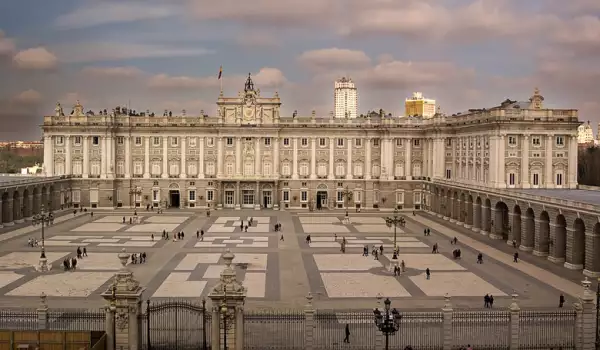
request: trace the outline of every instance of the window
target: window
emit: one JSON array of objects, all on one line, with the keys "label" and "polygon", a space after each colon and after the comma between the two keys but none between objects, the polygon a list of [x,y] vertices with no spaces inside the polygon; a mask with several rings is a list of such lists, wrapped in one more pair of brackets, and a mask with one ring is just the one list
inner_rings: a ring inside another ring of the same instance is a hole
[{"label": "window", "polygon": [[196,191],[194,190],[189,190],[189,194],[188,195],[189,201],[190,201],[194,202],[196,199]]},{"label": "window", "polygon": [[344,202],[344,195],[343,191],[337,191],[337,202]]},{"label": "window", "polygon": [[372,167],[372,175],[375,177],[379,177],[380,175],[381,169],[379,164],[373,164]]},{"label": "window", "polygon": [[336,176],[344,176],[345,172],[345,164],[343,163],[337,163],[336,166]]},{"label": "window", "polygon": [[451,138],[447,138],[446,141],[446,145],[449,147],[453,146],[452,145],[452,140]]},{"label": "window", "polygon": [[325,138],[319,138],[319,146],[322,147],[326,146],[326,142],[327,143]]},{"label": "window", "polygon": [[264,163],[263,164],[263,176],[271,176],[271,171],[272,167],[270,162],[266,162]]},{"label": "window", "polygon": [[308,192],[306,191],[301,191],[301,201],[303,202],[307,202],[308,196]]},{"label": "window", "polygon": [[229,146],[233,145],[233,138],[229,137],[227,138],[226,139],[226,145]]},{"label": "window", "polygon": [[228,176],[233,176],[234,170],[234,163],[230,161],[227,161],[225,165],[225,175]]},{"label": "window", "polygon": [[189,137],[188,139],[188,143],[190,147],[196,147],[197,145],[197,141],[196,137]]},{"label": "window", "polygon": [[153,137],[153,145],[157,146],[160,145],[160,137]]},{"label": "window", "polygon": [[141,175],[143,172],[143,165],[142,161],[135,161],[133,165],[134,173],[134,174],[139,175]]},{"label": "window", "polygon": [[162,170],[161,169],[161,163],[158,161],[156,161],[152,163],[151,169],[151,173],[153,176],[157,176],[161,174]]},{"label": "window", "polygon": [[213,201],[214,199],[214,191],[212,190],[207,190],[206,193],[206,197],[207,201]]},{"label": "window", "polygon": [[451,179],[451,174],[452,176],[451,172],[451,169],[446,169],[446,179]]},{"label": "window", "polygon": [[404,202],[404,192],[396,192],[396,200],[397,204],[403,204]]},{"label": "window", "polygon": [[561,173],[556,173],[556,185],[558,186],[562,186],[563,184],[563,174]]},{"label": "window", "polygon": [[74,140],[74,144],[77,145],[81,145],[82,141],[82,137],[80,136],[75,136]]},{"label": "window", "polygon": [[285,202],[289,202],[289,192],[288,190],[284,190],[282,193],[283,201]]},{"label": "window", "polygon": [[179,164],[175,163],[171,163],[169,167],[169,175],[173,176],[178,175],[179,175]]},{"label": "window", "polygon": [[56,146],[57,145],[63,145],[64,143],[64,137],[62,136],[57,136],[55,139]]},{"label": "window", "polygon": [[308,144],[308,139],[306,138],[302,138],[301,141],[301,146],[302,146],[306,147]]},{"label": "window", "polygon": [[160,190],[159,190],[156,189],[152,191],[152,200],[155,202],[160,200]]},{"label": "window", "polygon": [[537,173],[533,173],[532,176],[532,185],[537,186],[539,186],[539,174]]},{"label": "window", "polygon": [[515,184],[515,174],[513,173],[509,173],[509,184],[510,186],[514,186]]},{"label": "window", "polygon": [[117,139],[117,144],[123,145],[124,143],[124,137],[122,136],[118,136]]},{"label": "window", "polygon": [[81,198],[81,194],[80,190],[73,190],[72,193],[72,199],[74,203],[79,203]]},{"label": "window", "polygon": [[290,176],[291,174],[290,168],[290,164],[288,162],[284,162],[286,163],[283,163],[281,169],[282,175],[286,176]]},{"label": "window", "polygon": [[337,141],[337,146],[339,147],[343,147],[344,145],[344,139],[342,138],[338,138]]},{"label": "window", "polygon": [[416,192],[413,194],[414,204],[416,205],[420,205],[421,203],[422,197],[422,193],[420,192]]},{"label": "window", "polygon": [[81,175],[82,173],[82,168],[83,164],[82,161],[74,161],[72,165],[72,173],[75,175]]},{"label": "window", "polygon": [[198,165],[194,162],[192,163],[188,163],[187,166],[187,174],[191,176],[196,176],[198,171],[197,166]]},{"label": "window", "polygon": [[420,146],[420,139],[413,139],[413,146],[418,147]]},{"label": "window", "polygon": [[178,142],[179,138],[177,137],[172,137],[171,140],[171,146],[176,147],[174,146],[178,146]]},{"label": "window", "polygon": [[270,137],[266,137],[265,139],[264,137],[264,145],[266,146],[270,146],[271,144],[271,139]]},{"label": "window", "polygon": [[244,175],[249,176],[255,175],[254,174],[254,163],[252,162],[248,162],[244,163]]},{"label": "window", "polygon": [[355,138],[355,147],[362,147],[362,139],[357,138],[356,140]]},{"label": "window", "polygon": [[379,147],[379,139],[373,139],[373,146],[375,147]]},{"label": "window", "polygon": [[564,146],[564,137],[562,136],[557,136],[556,139],[556,145],[560,146]]},{"label": "window", "polygon": [[400,163],[396,163],[395,166],[394,172],[395,176],[404,176],[404,164]]},{"label": "window", "polygon": [[117,175],[123,175],[125,172],[124,167],[125,169],[125,166],[124,161],[118,161],[117,164],[116,171]]},{"label": "window", "polygon": [[509,136],[508,139],[508,144],[512,146],[516,145],[517,144],[517,140],[515,136]]},{"label": "window", "polygon": [[92,145],[99,145],[99,137],[97,136],[93,136],[92,139]]},{"label": "window", "polygon": [[134,140],[135,145],[141,145],[142,143],[142,138],[140,137],[135,137]]},{"label": "window", "polygon": [[90,170],[90,174],[95,176],[100,175],[100,167],[101,169],[100,162],[98,161],[92,161],[91,163]]},{"label": "window", "polygon": [[216,175],[215,174],[215,163],[213,162],[207,162],[206,165],[206,174],[210,176]]},{"label": "window", "polygon": [[285,146],[289,146],[290,142],[290,139],[288,138],[284,138],[283,141],[283,145]]},{"label": "window", "polygon": [[398,147],[402,147],[402,140],[401,138],[397,138],[396,141],[396,146]]},{"label": "window", "polygon": [[419,177],[423,174],[421,174],[422,168],[420,163],[414,163],[413,166],[413,172],[412,176]]},{"label": "window", "polygon": [[317,175],[320,176],[326,176],[327,174],[327,164],[325,163],[319,163],[317,167]]},{"label": "window", "polygon": [[210,147],[214,146],[214,138],[210,137],[206,139],[206,145]]},{"label": "window", "polygon": [[532,144],[535,146],[539,146],[541,145],[541,141],[540,137],[533,137],[532,140]]},{"label": "window", "polygon": [[357,176],[363,176],[363,167],[362,163],[357,163],[355,164],[354,165],[354,175]]},{"label": "window", "polygon": [[309,168],[308,163],[304,162],[302,163],[300,163],[299,172],[301,176],[307,176],[309,173]]}]

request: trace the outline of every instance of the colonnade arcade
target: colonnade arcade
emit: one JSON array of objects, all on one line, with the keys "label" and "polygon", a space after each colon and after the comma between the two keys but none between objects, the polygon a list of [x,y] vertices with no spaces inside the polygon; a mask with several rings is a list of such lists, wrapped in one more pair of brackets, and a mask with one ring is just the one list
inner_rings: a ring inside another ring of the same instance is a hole
[{"label": "colonnade arcade", "polygon": [[564,264],[567,268],[576,270],[583,269],[584,274],[590,276],[600,276],[600,223],[597,216],[579,213],[527,202],[504,198],[495,198],[473,192],[465,193],[454,188],[433,188],[433,201],[429,209],[450,222],[458,224],[494,239],[504,240],[510,245],[516,244],[521,251],[530,252],[535,255],[545,257],[552,262]]},{"label": "colonnade arcade", "polygon": [[41,212],[43,205],[46,210],[57,210],[61,208],[61,205],[71,202],[70,196],[70,192],[63,192],[60,188],[53,185],[30,185],[26,186],[11,187],[1,190],[0,205],[0,226],[9,226],[15,223],[21,222]]}]

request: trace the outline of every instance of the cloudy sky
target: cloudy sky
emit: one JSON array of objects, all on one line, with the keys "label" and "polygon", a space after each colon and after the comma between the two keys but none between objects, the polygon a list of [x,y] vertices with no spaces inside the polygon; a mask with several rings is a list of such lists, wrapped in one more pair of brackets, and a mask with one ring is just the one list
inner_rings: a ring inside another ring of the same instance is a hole
[{"label": "cloudy sky", "polygon": [[600,0],[196,0],[20,0],[0,2],[0,139],[39,139],[42,116],[52,114],[56,102],[60,101],[68,112],[78,99],[88,111],[129,104],[139,112],[147,109],[160,113],[165,110],[215,113],[215,101],[219,92],[218,69],[223,66],[225,94],[232,95],[242,89],[245,76],[250,72],[264,96],[278,90],[283,102],[283,114],[290,114],[295,110],[308,116],[314,108],[318,115],[327,115],[333,106],[333,80],[348,75],[358,84],[361,112],[382,108],[398,115],[403,113],[403,101],[415,90],[437,100],[443,111],[451,113],[471,108],[493,106],[505,99],[527,99],[538,85],[549,107],[580,109],[580,120],[598,124],[600,116]]}]

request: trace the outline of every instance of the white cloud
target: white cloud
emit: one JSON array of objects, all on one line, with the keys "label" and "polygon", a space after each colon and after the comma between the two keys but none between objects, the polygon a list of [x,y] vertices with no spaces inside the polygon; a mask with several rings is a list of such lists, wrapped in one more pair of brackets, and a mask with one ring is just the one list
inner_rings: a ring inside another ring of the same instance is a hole
[{"label": "white cloud", "polygon": [[43,70],[54,69],[58,64],[58,60],[56,56],[43,47],[33,48],[24,50],[19,52],[13,57],[13,61],[18,68],[24,69],[39,70]]},{"label": "white cloud", "polygon": [[266,67],[261,69],[253,78],[254,83],[260,88],[278,88],[286,84],[287,80],[282,71],[278,69]]},{"label": "white cloud", "polygon": [[208,55],[214,53],[214,51],[201,48],[187,47],[174,47],[162,45],[139,44],[129,43],[107,42],[87,42],[62,45],[57,45],[54,51],[58,53],[60,61],[68,63],[81,63],[92,62],[115,61],[131,59],[148,58],[179,57],[187,57]]},{"label": "white cloud", "polygon": [[145,2],[134,1],[126,2],[118,2],[104,1],[88,2],[71,12],[58,17],[55,21],[56,26],[63,29],[83,28],[115,23],[131,22],[143,20],[159,19],[173,16],[179,13],[178,9],[171,6],[152,4]]},{"label": "white cloud", "polygon": [[134,78],[143,75],[143,72],[139,68],[135,67],[98,67],[91,66],[87,67],[84,67],[81,71],[82,74],[87,75],[93,77],[98,77],[121,78]]},{"label": "white cloud", "polygon": [[4,32],[0,29],[0,56],[8,55],[12,55],[14,53],[15,49],[15,45],[14,40],[5,36]]},{"label": "white cloud", "polygon": [[42,98],[41,94],[35,90],[31,89],[30,89],[20,93],[15,96],[14,95],[13,101],[16,103],[26,105],[36,105],[41,102]]}]

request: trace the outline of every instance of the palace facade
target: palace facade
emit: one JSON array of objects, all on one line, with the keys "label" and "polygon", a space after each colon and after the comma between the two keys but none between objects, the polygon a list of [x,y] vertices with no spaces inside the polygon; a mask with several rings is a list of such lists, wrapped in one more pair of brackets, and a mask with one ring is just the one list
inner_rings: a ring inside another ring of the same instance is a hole
[{"label": "palace facade", "polygon": [[446,115],[439,112],[432,118],[372,116],[352,119],[335,119],[333,112],[327,117],[317,117],[315,110],[310,116],[280,116],[280,96],[263,97],[249,76],[243,90],[235,97],[218,96],[217,115],[188,116],[184,112],[176,116],[169,112],[159,116],[148,113],[135,113],[119,108],[98,113],[86,112],[78,102],[67,116],[58,103],[54,115],[44,117],[44,171],[47,176],[72,175],[72,201],[78,207],[136,207],[245,208],[300,209],[305,208],[420,209],[430,206],[433,194],[428,185],[437,180],[449,180],[468,187],[491,188],[577,188],[577,128],[580,124],[576,109],[544,109],[542,97],[537,89],[528,101],[505,101],[493,108],[472,110],[462,114]]}]

